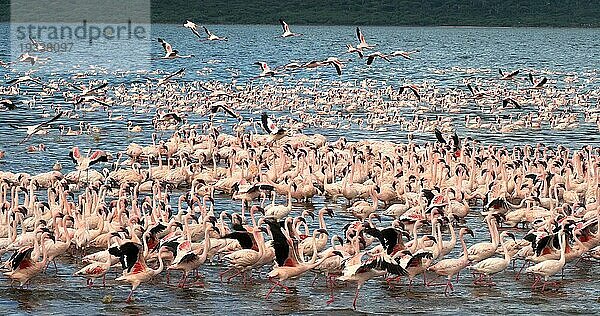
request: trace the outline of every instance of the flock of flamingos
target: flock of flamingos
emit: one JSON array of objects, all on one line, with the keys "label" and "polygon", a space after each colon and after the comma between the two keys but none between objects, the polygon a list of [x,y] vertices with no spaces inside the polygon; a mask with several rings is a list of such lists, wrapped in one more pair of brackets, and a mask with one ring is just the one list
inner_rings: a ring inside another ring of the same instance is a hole
[{"label": "flock of flamingos", "polygon": [[[312,285],[328,287],[330,304],[347,283],[356,286],[354,309],[364,282],[386,281],[386,286],[426,287],[441,286],[445,295],[452,295],[455,286],[471,281],[477,286],[494,286],[494,275],[534,278],[530,288],[543,291],[560,286],[561,272],[569,264],[600,258],[600,149],[588,145],[578,149],[539,144],[512,147],[484,144],[455,130],[454,116],[432,116],[433,112],[455,114],[472,107],[497,118],[488,123],[473,114],[467,115],[462,129],[487,130],[504,133],[525,129],[576,129],[580,117],[570,112],[573,107],[587,107],[598,98],[598,91],[580,92],[567,84],[584,82],[567,75],[564,88],[554,87],[555,81],[512,72],[465,82],[465,90],[410,84],[380,88],[336,82],[325,89],[315,86],[284,86],[267,83],[242,85],[176,80],[186,74],[183,69],[156,81],[116,85],[96,80],[39,79],[29,75],[10,77],[1,91],[7,97],[0,105],[2,111],[15,111],[21,108],[44,108],[45,121],[30,126],[13,125],[24,144],[35,141],[85,112],[107,112],[109,120],[123,120],[118,111],[137,111],[154,115],[145,127],[128,121],[129,133],[152,129],[152,143],[123,145],[120,152],[111,153],[100,148],[70,149],[71,165],[54,164],[52,171],[36,174],[0,170],[0,250],[4,280],[16,286],[35,288],[39,274],[52,275],[60,256],[76,256],[78,269],[71,278],[85,278],[89,287],[122,281],[131,285],[128,303],[138,287],[161,274],[167,284],[176,276],[179,287],[202,286],[200,273],[205,265],[217,265],[221,270],[218,276],[204,276],[205,282],[252,284],[255,277],[271,284],[266,297],[279,290],[289,294],[292,279],[322,277],[323,282]],[[301,132],[313,128],[344,130],[404,131],[409,137],[401,141],[331,139],[319,134]],[[273,69],[261,62],[261,77],[274,77],[303,68],[334,66],[340,75],[345,64],[333,57],[320,61],[287,64]],[[372,48],[357,27],[358,46],[348,45],[348,52],[366,58],[369,65],[378,57],[389,63],[391,57],[403,56],[408,62],[416,52],[367,53]],[[61,135],[98,133],[99,127],[90,122],[73,129],[61,126]],[[165,59],[182,57],[165,39],[159,39],[165,50]],[[598,123],[598,113],[586,109],[585,123]],[[217,209],[215,200],[229,200],[233,210]],[[329,205],[312,211],[307,206],[315,199]],[[465,227],[466,216],[476,217],[480,227]],[[281,20],[285,37],[299,37]],[[477,243],[471,238],[485,230],[490,236]],[[39,63],[34,54],[27,54],[20,62]],[[430,140],[418,143],[412,136],[420,133]],[[187,20],[185,25],[200,37],[195,24]],[[209,40],[224,40],[205,29]],[[34,152],[52,144],[29,146]],[[200,124],[192,122],[195,115],[206,118]],[[0,161],[12,158],[0,151]]]}]

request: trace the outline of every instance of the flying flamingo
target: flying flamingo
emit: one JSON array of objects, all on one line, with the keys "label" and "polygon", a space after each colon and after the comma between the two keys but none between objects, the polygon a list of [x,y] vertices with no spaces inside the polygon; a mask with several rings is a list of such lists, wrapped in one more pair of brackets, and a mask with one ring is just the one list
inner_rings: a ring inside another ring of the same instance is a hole
[{"label": "flying flamingo", "polygon": [[374,45],[371,45],[367,44],[363,34],[362,33],[359,27],[357,27],[356,30],[356,34],[358,38],[359,42],[359,43],[356,48],[359,50],[367,49],[371,49],[374,48]]},{"label": "flying flamingo", "polygon": [[283,35],[282,33],[281,37],[291,37],[300,36],[304,34],[295,33],[291,32],[291,31],[288,24],[282,19],[279,19],[279,21],[283,29]]},{"label": "flying flamingo", "polygon": [[39,124],[28,126],[18,126],[10,124],[11,127],[18,129],[25,129],[27,134],[19,143],[20,144],[24,143],[25,142],[30,139],[33,135],[40,132],[44,129],[50,127],[50,123],[51,123],[57,120],[62,116],[63,112],[62,111],[49,120]]}]

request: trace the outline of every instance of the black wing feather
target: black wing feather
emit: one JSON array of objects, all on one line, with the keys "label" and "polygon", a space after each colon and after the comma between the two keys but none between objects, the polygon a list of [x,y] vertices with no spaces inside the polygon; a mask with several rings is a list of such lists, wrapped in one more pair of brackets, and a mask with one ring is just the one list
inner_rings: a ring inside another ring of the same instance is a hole
[{"label": "black wing feather", "polygon": [[266,113],[264,111],[261,115],[261,120],[262,126],[265,131],[270,134],[272,133],[271,129],[268,126],[268,117]]}]

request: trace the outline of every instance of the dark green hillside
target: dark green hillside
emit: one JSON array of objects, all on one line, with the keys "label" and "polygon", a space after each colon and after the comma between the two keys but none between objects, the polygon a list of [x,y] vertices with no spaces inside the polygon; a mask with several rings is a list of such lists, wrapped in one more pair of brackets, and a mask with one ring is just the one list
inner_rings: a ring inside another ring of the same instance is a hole
[{"label": "dark green hillside", "polygon": [[[574,0],[576,1],[554,0],[520,1],[516,0],[386,0],[379,1],[371,0],[346,1],[342,0],[331,0],[327,1],[307,0],[278,1],[266,0],[247,1],[239,0],[179,0],[167,1],[151,0],[152,21],[156,23],[179,23],[188,18],[200,23],[213,24],[275,24],[278,18],[283,17],[291,24],[360,25],[458,25],[481,26],[527,26],[600,27],[600,1]],[[0,0],[0,21],[10,21],[10,1]]]}]

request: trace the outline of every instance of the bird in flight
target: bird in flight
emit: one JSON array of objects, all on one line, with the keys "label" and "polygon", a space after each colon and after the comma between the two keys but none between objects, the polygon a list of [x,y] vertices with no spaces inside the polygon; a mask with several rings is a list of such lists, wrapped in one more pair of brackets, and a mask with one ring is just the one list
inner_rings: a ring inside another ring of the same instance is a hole
[{"label": "bird in flight", "polygon": [[286,136],[286,130],[277,126],[273,120],[264,112],[261,115],[261,121],[263,129],[272,136],[272,141],[276,141]]},{"label": "bird in flight", "polygon": [[312,61],[304,64],[302,67],[307,68],[315,68],[325,66],[334,66],[338,75],[342,75],[342,69],[344,65],[342,63],[338,58],[334,57],[330,57],[326,59],[319,61]]},{"label": "bird in flight", "polygon": [[202,38],[197,29],[197,25],[194,23],[188,20],[185,21],[187,22],[183,24],[183,26],[190,29],[194,35],[195,35],[199,38]]},{"label": "bird in flight", "polygon": [[529,88],[532,89],[542,89],[547,82],[547,78],[545,77],[539,80],[534,80],[533,74],[529,73],[529,80],[533,86]]},{"label": "bird in flight", "polygon": [[259,65],[259,66],[261,70],[261,74],[258,75],[258,77],[261,77],[272,76],[276,74],[276,72],[272,70],[271,69],[267,64],[266,62],[261,62],[259,61],[254,63],[257,65]]},{"label": "bird in flight", "polygon": [[375,52],[368,55],[366,55],[367,59],[367,65],[371,65],[373,62],[375,58],[380,58],[390,62],[388,56],[380,52]]},{"label": "bird in flight", "polygon": [[512,80],[517,76],[515,75],[519,74],[519,70],[518,69],[512,72],[508,73],[505,73],[501,70],[503,69],[499,69],[500,77],[501,75],[500,80]]},{"label": "bird in flight", "polygon": [[177,71],[173,73],[167,75],[166,77],[158,79],[158,85],[156,86],[159,86],[167,82],[174,77],[179,76],[184,74],[186,69],[184,68],[182,68]]},{"label": "bird in flight", "polygon": [[106,81],[94,87],[90,86],[91,87],[80,87],[73,85],[71,86],[76,89],[80,91],[80,93],[77,97],[82,97],[94,95],[102,89],[109,85]]},{"label": "bird in flight", "polygon": [[359,42],[358,46],[357,44],[357,49],[363,50],[364,49],[370,49],[374,48],[374,45],[368,45],[359,27],[357,27],[356,30],[356,34],[358,38]]},{"label": "bird in flight", "polygon": [[0,107],[2,107],[6,109],[7,110],[12,110],[16,109],[16,104],[18,101],[16,102],[9,99],[4,99],[0,100]]},{"label": "bird in flight", "polygon": [[33,135],[41,131],[42,129],[49,128],[51,123],[59,119],[63,114],[63,112],[62,111],[49,120],[35,125],[29,126],[17,126],[12,124],[8,124],[13,128],[18,129],[25,129],[27,135],[18,143],[21,144],[25,142],[30,139]]},{"label": "bird in flight", "polygon": [[466,83],[467,86],[472,95],[472,98],[475,99],[481,99],[487,94],[484,92],[480,91],[478,87],[474,86],[473,87],[470,83]]},{"label": "bird in flight", "polygon": [[387,57],[397,57],[399,56],[409,60],[411,60],[413,59],[411,55],[416,53],[420,51],[419,50],[415,50],[413,51],[395,51],[387,55]]},{"label": "bird in flight", "polygon": [[291,37],[300,36],[304,34],[295,33],[291,32],[289,25],[282,19],[279,19],[279,21],[283,29],[283,35],[282,33],[281,37]]},{"label": "bird in flight", "polygon": [[11,86],[17,84],[18,84],[29,81],[36,83],[44,87],[48,87],[48,86],[36,78],[34,78],[28,75],[25,75],[5,82],[9,85]]},{"label": "bird in flight", "polygon": [[363,54],[362,49],[359,49],[352,46],[352,44],[346,44],[347,49],[346,53],[358,53],[359,57],[362,58],[363,58]]},{"label": "bird in flight", "polygon": [[80,151],[78,147],[73,147],[69,153],[69,156],[77,166],[76,169],[80,171],[84,171],[89,169],[93,165],[99,162],[108,162],[108,155],[105,151],[101,150],[96,150],[90,155],[86,156],[82,156]]},{"label": "bird in flight", "polygon": [[162,38],[158,38],[158,42],[160,42],[165,52],[165,55],[160,59],[168,59],[183,58],[187,58],[194,57],[194,55],[179,55],[178,51],[173,49],[171,44],[167,42],[163,39]]},{"label": "bird in flight", "polygon": [[38,42],[29,35],[29,39],[31,43],[34,50],[40,52],[45,51],[45,46],[42,44]]},{"label": "bird in flight", "polygon": [[406,90],[404,89],[409,89],[416,97],[419,102],[421,99],[421,97],[418,90],[418,87],[414,85],[405,85],[400,87],[399,88],[399,94],[401,94]]},{"label": "bird in flight", "polygon": [[210,111],[213,115],[212,114],[211,118],[221,109],[227,114],[233,118],[237,119],[238,121],[242,121],[243,117],[238,113],[227,107],[225,101],[217,101],[211,105]]},{"label": "bird in flight", "polygon": [[207,40],[211,41],[222,40],[226,41],[229,39],[226,37],[220,37],[212,33],[204,26],[202,26],[204,30],[207,35],[206,41]]}]

